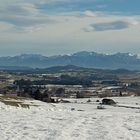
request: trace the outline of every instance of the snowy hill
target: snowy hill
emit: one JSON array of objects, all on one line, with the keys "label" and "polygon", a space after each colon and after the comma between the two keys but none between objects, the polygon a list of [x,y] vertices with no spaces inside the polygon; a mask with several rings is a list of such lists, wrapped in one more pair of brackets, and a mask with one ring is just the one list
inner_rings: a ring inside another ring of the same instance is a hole
[{"label": "snowy hill", "polygon": [[[31,105],[30,108],[26,108],[18,107],[7,105],[1,102],[0,103],[0,138],[3,140],[139,140],[140,136],[140,109],[134,109],[122,107],[105,106],[105,109],[99,111],[97,108],[96,98],[92,98],[90,103],[86,103],[88,99],[70,99],[71,103],[50,104],[34,100],[24,100],[25,103]],[[132,106],[140,106],[140,97],[125,97],[121,98],[112,98],[120,104]]]}]

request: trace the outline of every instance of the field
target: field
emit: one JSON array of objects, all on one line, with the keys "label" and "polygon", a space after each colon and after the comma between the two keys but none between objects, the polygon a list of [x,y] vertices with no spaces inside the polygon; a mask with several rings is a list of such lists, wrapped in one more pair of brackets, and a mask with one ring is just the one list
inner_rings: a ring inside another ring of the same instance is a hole
[{"label": "field", "polygon": [[119,98],[112,98],[117,102],[117,105],[122,105],[125,107],[103,106],[106,108],[102,110],[97,109],[98,102],[96,102],[97,98],[92,98],[90,103],[87,102],[88,99],[69,99],[71,103],[50,104],[34,100],[26,100],[22,99],[22,102],[29,105],[29,107],[25,108],[21,106],[14,106],[8,105],[0,101],[0,138],[3,140],[139,140],[140,136],[140,109],[130,108],[126,107],[135,107],[140,108],[140,97],[121,97],[123,98],[117,97]]}]

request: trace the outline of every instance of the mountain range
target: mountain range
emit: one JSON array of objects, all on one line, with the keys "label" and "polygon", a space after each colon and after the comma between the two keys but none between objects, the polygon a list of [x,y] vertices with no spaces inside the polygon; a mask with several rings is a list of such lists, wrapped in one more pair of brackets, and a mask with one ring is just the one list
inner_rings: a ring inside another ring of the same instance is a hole
[{"label": "mountain range", "polygon": [[69,55],[59,55],[51,56],[49,57],[37,54],[24,54],[15,56],[1,57],[0,58],[0,69],[6,69],[10,68],[14,69],[14,67],[18,69],[34,68],[45,68],[57,66],[62,66],[71,65],[88,68],[108,69],[121,69],[136,70],[140,70],[140,60],[137,55],[132,55],[128,53],[118,53],[110,55],[93,52],[81,51],[83,52],[79,52]]}]

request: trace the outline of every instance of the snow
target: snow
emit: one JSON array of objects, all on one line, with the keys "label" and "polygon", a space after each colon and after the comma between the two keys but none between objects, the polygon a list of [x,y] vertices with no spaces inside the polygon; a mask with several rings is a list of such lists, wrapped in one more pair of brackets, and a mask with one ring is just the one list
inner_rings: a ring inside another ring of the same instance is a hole
[{"label": "snow", "polygon": [[[45,103],[40,101],[32,100],[25,100],[25,104],[26,103],[33,105],[38,105],[36,106],[30,106],[29,110],[28,108],[17,107],[6,105],[0,102],[0,139],[3,140],[139,140],[140,136],[140,109],[120,107],[109,106],[105,106],[105,109],[101,110],[97,109],[98,102],[96,102],[97,98],[90,98],[91,102],[87,102],[88,99],[68,99],[73,103],[65,103],[53,104]],[[140,106],[140,97],[118,97],[113,99],[120,105],[129,106],[135,107],[133,106]]]},{"label": "snow", "polygon": [[111,86],[103,88],[103,90],[108,90],[115,89],[119,89],[123,87],[120,86]]}]

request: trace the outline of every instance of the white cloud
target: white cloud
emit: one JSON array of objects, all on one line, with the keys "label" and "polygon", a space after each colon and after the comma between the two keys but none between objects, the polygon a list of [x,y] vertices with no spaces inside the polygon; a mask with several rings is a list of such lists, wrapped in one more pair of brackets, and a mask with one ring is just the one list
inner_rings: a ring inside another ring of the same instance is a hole
[{"label": "white cloud", "polygon": [[[120,49],[126,50],[133,50],[131,46],[137,46],[136,50],[138,51],[140,42],[139,37],[140,28],[139,25],[140,20],[140,16],[128,15],[130,16],[120,15],[115,15],[103,12],[93,11],[88,9],[84,11],[75,11],[69,12],[67,11],[62,13],[54,11],[55,12],[42,11],[44,10],[38,8],[38,4],[41,2],[43,5],[43,2],[51,2],[51,0],[46,1],[40,0],[28,0],[28,4],[26,0],[12,0],[14,1],[9,0],[9,4],[0,5],[0,43],[1,41],[0,51],[2,54],[2,47],[4,48],[7,46],[13,46],[13,50],[24,51],[28,52],[28,48],[38,51],[42,49],[42,53],[49,53],[48,49],[57,53],[60,49],[61,52],[70,50],[74,51],[83,50],[89,50],[102,51],[109,50],[107,51]],[[8,4],[8,0],[3,0],[7,1]]]},{"label": "white cloud", "polygon": [[39,10],[36,8],[34,4],[28,3],[21,3],[23,4],[18,4],[10,5],[6,7],[5,8],[3,11],[0,12],[5,12],[8,14],[25,15],[25,16],[29,15],[33,16],[34,14],[34,16],[39,14]]},{"label": "white cloud", "polygon": [[5,23],[13,25],[16,27],[14,28],[20,29],[18,28],[24,29],[24,28],[36,26],[45,24],[46,26],[48,23],[52,23],[55,21],[53,20],[47,15],[41,12],[42,11],[38,9],[34,4],[28,3],[23,3],[21,4],[13,4],[6,6],[5,6],[2,8],[0,8],[0,22],[7,22]]},{"label": "white cloud", "polygon": [[84,14],[85,16],[90,17],[97,17],[98,15],[98,14],[94,12],[87,10],[89,11],[85,11]]}]

